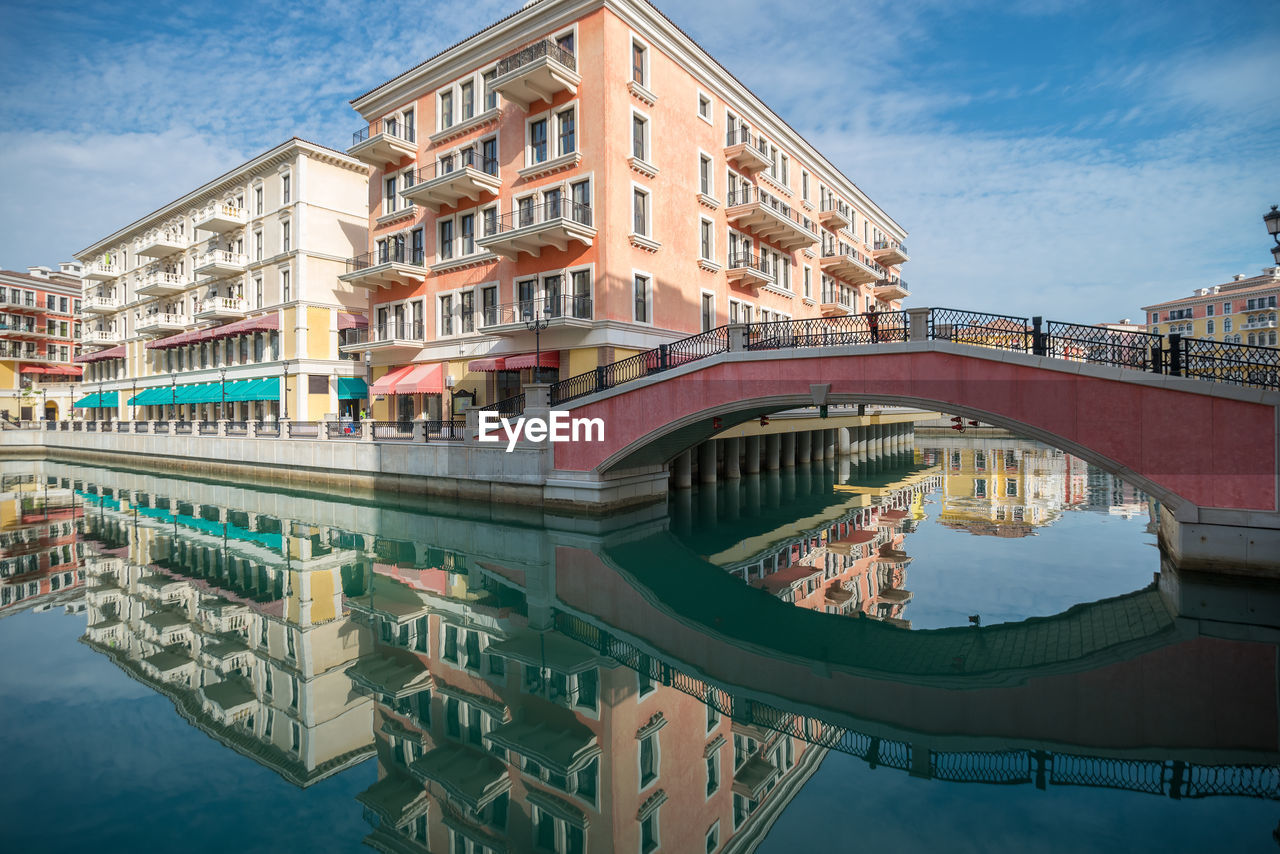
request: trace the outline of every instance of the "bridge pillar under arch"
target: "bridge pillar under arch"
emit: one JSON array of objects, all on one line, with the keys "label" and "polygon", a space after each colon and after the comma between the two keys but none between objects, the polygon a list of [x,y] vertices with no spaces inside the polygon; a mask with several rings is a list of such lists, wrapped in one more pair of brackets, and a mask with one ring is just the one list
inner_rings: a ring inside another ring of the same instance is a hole
[{"label": "bridge pillar under arch", "polygon": [[764,437],[764,452],[765,456],[764,465],[765,469],[771,471],[775,471],[780,467],[781,438],[781,434],[769,434]]},{"label": "bridge pillar under arch", "polygon": [[744,447],[745,451],[744,472],[748,474],[757,474],[760,470],[761,440],[761,436],[750,436],[745,438]]},{"label": "bridge pillar under arch", "polygon": [[851,449],[850,428],[844,427],[836,428],[837,452],[840,457],[846,457],[850,455]]},{"label": "bridge pillar under arch", "polygon": [[672,486],[678,489],[689,489],[692,485],[692,450],[686,450],[673,461],[671,478]]},{"label": "bridge pillar under arch", "polygon": [[725,479],[739,479],[741,475],[740,465],[741,445],[740,437],[732,437],[723,440],[724,452]]},{"label": "bridge pillar under arch", "polygon": [[717,452],[715,440],[709,440],[698,446],[699,483],[712,484],[717,483]]},{"label": "bridge pillar under arch", "polygon": [[851,453],[859,457],[865,456],[866,450],[866,440],[865,427],[860,426],[850,428],[851,434]]},{"label": "bridge pillar under arch", "polygon": [[823,430],[824,459],[834,459],[837,454],[837,432],[844,432],[834,429]]},{"label": "bridge pillar under arch", "polygon": [[780,461],[782,467],[793,467],[795,463],[797,439],[795,433],[786,433],[781,435]]},{"label": "bridge pillar under arch", "polygon": [[812,452],[812,439],[810,431],[801,431],[797,434],[792,434],[795,438],[795,456],[793,465],[809,460]]}]

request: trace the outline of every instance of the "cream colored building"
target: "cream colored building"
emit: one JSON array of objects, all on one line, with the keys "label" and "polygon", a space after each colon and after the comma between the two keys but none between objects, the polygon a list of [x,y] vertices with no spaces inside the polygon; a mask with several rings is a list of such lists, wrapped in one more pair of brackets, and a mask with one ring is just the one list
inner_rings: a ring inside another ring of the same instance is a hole
[{"label": "cream colored building", "polygon": [[344,334],[364,326],[369,292],[338,281],[346,258],[367,246],[368,167],[345,155],[294,137],[85,248],[76,256],[84,264],[83,344],[97,349],[80,357],[85,366],[83,391],[100,395],[85,411],[100,419],[273,419],[318,420],[343,409],[358,409],[364,392],[364,369],[356,357],[338,351]]}]

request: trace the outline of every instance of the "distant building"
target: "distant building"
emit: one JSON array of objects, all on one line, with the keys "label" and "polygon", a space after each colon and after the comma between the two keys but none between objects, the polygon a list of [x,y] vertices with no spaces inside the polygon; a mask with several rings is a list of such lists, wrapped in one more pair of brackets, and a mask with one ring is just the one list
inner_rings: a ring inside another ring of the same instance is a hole
[{"label": "distant building", "polygon": [[39,266],[29,267],[27,273],[0,270],[0,418],[27,420],[67,418],[82,370],[72,362],[78,353],[82,335],[78,315],[81,309],[81,265],[76,262],[61,263],[58,270]]},{"label": "distant building", "polygon": [[1280,266],[1264,268],[1261,275],[1250,277],[1238,274],[1230,282],[1198,289],[1190,296],[1143,307],[1149,332],[1159,334],[1177,333],[1186,336],[1211,339],[1231,343],[1275,347],[1277,343],[1277,300],[1280,295]]}]

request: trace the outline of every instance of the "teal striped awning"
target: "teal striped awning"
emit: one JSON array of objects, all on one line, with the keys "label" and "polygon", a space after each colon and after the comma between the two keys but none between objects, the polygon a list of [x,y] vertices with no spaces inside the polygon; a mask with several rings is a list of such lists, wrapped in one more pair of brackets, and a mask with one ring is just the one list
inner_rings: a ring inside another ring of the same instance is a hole
[{"label": "teal striped awning", "polygon": [[339,399],[366,399],[368,396],[368,389],[366,381],[362,378],[344,377],[339,377],[337,385],[337,395]]},{"label": "teal striped awning", "polygon": [[99,408],[114,408],[118,406],[118,396],[116,391],[88,395],[71,405],[75,408],[84,408],[88,409]]},{"label": "teal striped awning", "polygon": [[225,396],[222,382],[161,386],[145,389],[128,400],[129,405],[157,405],[215,403],[223,401],[230,402],[268,401],[279,399],[280,378],[274,377],[225,382]]}]

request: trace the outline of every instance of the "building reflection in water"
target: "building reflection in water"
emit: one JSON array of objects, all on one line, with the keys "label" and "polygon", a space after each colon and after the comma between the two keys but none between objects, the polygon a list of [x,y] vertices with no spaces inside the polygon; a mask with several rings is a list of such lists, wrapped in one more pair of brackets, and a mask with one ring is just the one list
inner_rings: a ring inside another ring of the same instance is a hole
[{"label": "building reflection in water", "polygon": [[[70,556],[84,552],[86,644],[170,700],[192,725],[302,787],[377,755],[377,778],[357,797],[370,827],[364,842],[382,851],[752,851],[832,749],[887,768],[937,780],[1109,787],[1179,797],[1230,794],[1280,799],[1274,714],[1246,695],[1258,685],[1252,644],[1228,652],[1241,671],[1223,676],[1240,689],[1228,765],[1214,764],[1214,733],[1177,734],[1165,759],[1150,731],[1129,745],[1116,722],[1133,711],[1121,699],[1086,722],[1050,714],[1047,698],[1088,690],[1090,670],[1144,666],[1142,656],[1194,646],[1155,587],[1048,618],[1008,627],[904,633],[910,536],[934,499],[949,514],[949,459],[924,452],[845,469],[822,467],[771,475],[673,507],[671,517],[638,514],[590,526],[443,516],[44,463],[42,475],[9,487],[4,533],[68,521]],[[1081,509],[1109,509],[1087,470],[1002,455],[995,471],[1019,484],[1024,525],[1031,506],[1044,525],[1079,486]],[[1119,613],[1142,616],[1096,648],[1000,671],[1005,646],[1017,651],[1055,629]],[[736,640],[726,613],[744,614],[787,635],[759,632]],[[1046,712],[1009,721],[982,705],[989,700]],[[969,666],[990,691],[960,689]],[[793,603],[791,623],[760,604]],[[1160,701],[1177,715],[1185,690]],[[812,625],[824,632],[822,645],[803,642]],[[685,601],[672,591],[692,585],[700,590]],[[1138,510],[1142,500],[1105,485]],[[22,557],[14,539],[3,560]],[[47,503],[25,495],[48,488]],[[858,613],[878,620],[830,620]]]},{"label": "building reflection in water", "polygon": [[27,610],[42,611],[62,605],[69,614],[83,611],[82,593],[85,579],[83,546],[79,542],[84,508],[75,504],[70,490],[51,487],[30,474],[2,474],[0,478],[0,618]]}]

